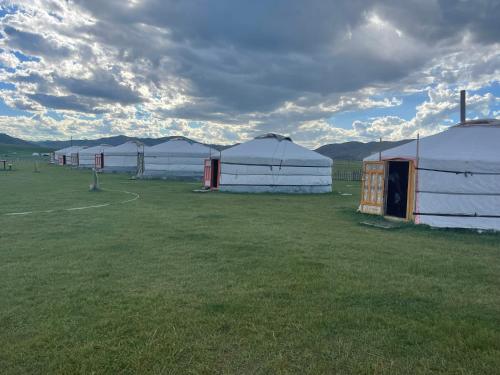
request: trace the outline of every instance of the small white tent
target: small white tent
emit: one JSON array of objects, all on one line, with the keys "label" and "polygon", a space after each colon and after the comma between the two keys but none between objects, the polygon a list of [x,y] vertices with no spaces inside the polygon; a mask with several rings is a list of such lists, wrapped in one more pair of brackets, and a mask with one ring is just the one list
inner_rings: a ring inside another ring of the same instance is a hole
[{"label": "small white tent", "polygon": [[321,193],[332,192],[332,159],[293,143],[292,139],[271,133],[256,138],[252,140],[222,151],[220,158],[220,178],[217,185],[221,191],[238,192],[251,192],[312,193]]},{"label": "small white tent", "polygon": [[206,159],[210,159],[212,156],[219,155],[218,151],[207,146],[182,137],[175,137],[163,143],[147,148],[144,153],[144,177],[155,178],[195,179],[201,179],[204,172],[204,163]]},{"label": "small white tent", "polygon": [[79,167],[84,168],[96,168],[94,167],[102,168],[102,162],[96,167],[96,154],[101,161],[105,149],[109,148],[114,146],[102,144],[104,145],[100,145],[91,147],[84,149],[79,152]]},{"label": "small white tent", "polygon": [[117,172],[138,173],[141,169],[141,161],[144,151],[144,145],[136,141],[130,141],[117,146],[104,149],[103,156],[104,154],[104,165],[103,172]]},{"label": "small white tent", "polygon": [[398,217],[418,223],[438,227],[450,227],[500,230],[500,120],[475,120],[459,124],[441,133],[402,145],[364,159],[364,168],[363,189],[360,210],[364,212]]}]

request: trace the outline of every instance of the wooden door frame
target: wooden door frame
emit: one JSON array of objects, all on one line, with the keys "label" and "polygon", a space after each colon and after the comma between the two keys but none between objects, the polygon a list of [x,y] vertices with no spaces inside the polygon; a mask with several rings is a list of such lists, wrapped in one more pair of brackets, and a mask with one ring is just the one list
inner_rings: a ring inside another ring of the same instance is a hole
[{"label": "wooden door frame", "polygon": [[[414,221],[414,209],[416,190],[415,192],[416,174],[415,160],[411,159],[403,159],[397,158],[395,159],[390,159],[384,160],[385,165],[384,167],[385,175],[384,182],[384,196],[383,211],[383,215],[391,218],[406,221]],[[388,186],[387,182],[389,173],[389,162],[408,162],[408,170],[407,193],[407,198],[406,217],[402,218],[391,216],[386,214],[387,204],[387,192]]]}]

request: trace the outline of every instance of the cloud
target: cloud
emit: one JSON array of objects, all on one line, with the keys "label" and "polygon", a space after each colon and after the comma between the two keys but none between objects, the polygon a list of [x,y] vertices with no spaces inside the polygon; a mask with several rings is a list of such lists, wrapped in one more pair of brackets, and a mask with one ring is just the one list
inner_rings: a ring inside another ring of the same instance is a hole
[{"label": "cloud", "polygon": [[124,85],[117,82],[113,76],[105,72],[99,71],[95,71],[90,79],[84,79],[69,77],[59,77],[54,81],[58,84],[64,87],[70,92],[75,94],[93,98],[99,98],[111,102],[117,102],[125,105],[138,103],[142,101],[140,95]]},{"label": "cloud", "polygon": [[[268,2],[182,0],[105,1],[95,0],[64,2],[48,0],[12,1],[17,10],[1,18],[4,38],[0,40],[0,63],[9,69],[0,70],[0,82],[15,84],[15,92],[0,95],[7,105],[35,114],[34,121],[43,121],[50,109],[66,119],[59,122],[62,132],[81,128],[82,134],[122,131],[162,136],[181,131],[205,141],[240,141],[262,132],[274,131],[290,134],[304,144],[351,139],[369,139],[382,135],[389,138],[413,136],[417,130],[427,134],[448,126],[456,108],[456,94],[462,86],[471,91],[471,112],[492,115],[498,111],[498,102],[481,91],[497,82],[500,75],[500,27],[496,19],[499,3],[492,0],[470,1],[422,0],[398,1],[316,0],[306,4],[301,0],[275,0]],[[331,118],[344,113],[353,114],[349,126],[339,124]],[[40,128],[30,127],[32,137],[42,136]],[[13,57],[17,52],[37,59]],[[85,116],[99,114],[99,119],[86,120]],[[65,125],[71,116],[73,125]]]},{"label": "cloud", "polygon": [[19,30],[9,26],[5,26],[3,31],[6,35],[8,44],[11,48],[20,50],[27,53],[52,59],[59,58],[68,58],[71,52],[70,49],[64,46],[60,46],[46,39],[41,35],[29,32]]},{"label": "cloud", "polygon": [[75,111],[87,113],[101,113],[104,111],[97,109],[96,102],[87,101],[83,100],[77,96],[73,95],[61,96],[57,96],[45,94],[37,93],[35,94],[28,94],[27,97],[48,108]]},{"label": "cloud", "polygon": [[[373,140],[381,137],[387,140],[394,140],[414,138],[419,134],[421,136],[427,136],[445,130],[447,126],[455,124],[451,119],[452,115],[458,113],[459,109],[459,94],[456,90],[452,90],[442,84],[437,87],[428,91],[428,99],[416,107],[416,114],[410,121],[397,116],[386,116],[374,117],[367,121],[354,121],[353,126],[357,136],[361,139],[366,140]],[[496,115],[492,110],[495,101],[499,100],[490,93],[484,94],[476,94],[468,96],[467,101],[467,110],[469,114],[468,118],[471,119],[471,112],[479,116],[472,116],[484,118]]]},{"label": "cloud", "polygon": [[4,51],[0,51],[0,65],[4,67],[5,68],[15,68],[19,63],[19,61],[14,54]]}]

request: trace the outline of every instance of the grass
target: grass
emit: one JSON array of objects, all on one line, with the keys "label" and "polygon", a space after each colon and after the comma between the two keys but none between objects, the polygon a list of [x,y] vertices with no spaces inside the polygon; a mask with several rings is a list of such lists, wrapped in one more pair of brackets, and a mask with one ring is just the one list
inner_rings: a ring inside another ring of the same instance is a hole
[{"label": "grass", "polygon": [[[199,184],[159,181],[133,181],[122,175],[103,175],[101,182],[106,192],[88,193],[91,173],[42,164],[40,173],[32,173],[32,162],[20,163],[15,172],[0,172],[0,369],[3,374],[41,373],[238,374],[335,374],[494,374],[500,367],[500,235],[424,228],[407,225],[389,231],[358,224],[368,217],[355,213],[360,191],[358,183],[336,183],[333,194],[313,196],[253,195],[192,192]],[[11,212],[59,209],[112,202],[103,208],[12,216],[2,215]],[[131,197],[120,190],[141,194],[138,200],[121,204]]]}]

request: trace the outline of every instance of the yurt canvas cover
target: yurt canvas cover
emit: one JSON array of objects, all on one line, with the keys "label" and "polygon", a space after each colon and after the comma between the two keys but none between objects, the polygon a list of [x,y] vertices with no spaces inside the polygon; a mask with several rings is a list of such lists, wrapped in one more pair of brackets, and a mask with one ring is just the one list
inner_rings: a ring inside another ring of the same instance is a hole
[{"label": "yurt canvas cover", "polygon": [[71,147],[67,147],[62,149],[61,149],[54,152],[54,157],[56,165],[57,164],[62,164],[61,159],[64,155],[65,158],[66,154],[66,151]]},{"label": "yurt canvas cover", "polygon": [[99,145],[97,146],[90,147],[80,151],[79,154],[79,167],[86,168],[94,168],[95,166],[95,159],[96,155],[99,155],[105,152],[103,151],[113,146],[107,145]]},{"label": "yurt canvas cover", "polygon": [[140,154],[142,154],[144,150],[144,146],[138,142],[134,141],[129,141],[125,143],[115,147],[106,148],[104,151],[104,165],[103,172],[118,172],[137,173],[140,168],[138,164],[140,159]]},{"label": "yurt canvas cover", "polygon": [[163,143],[147,148],[144,153],[144,172],[142,176],[152,178],[168,178],[191,179],[201,179],[204,171],[204,161],[211,158],[212,155],[219,155],[218,151],[207,146],[184,138],[179,137],[171,139]]},{"label": "yurt canvas cover", "polygon": [[243,192],[272,192],[295,193],[322,193],[331,192],[332,186],[332,159],[293,143],[291,139],[274,134],[266,134],[248,142],[233,147],[221,152],[220,161],[220,178],[219,187],[220,191]]},{"label": "yurt canvas cover", "polygon": [[398,198],[398,193],[391,194],[391,189],[398,177],[397,169],[407,163],[403,171],[408,174],[406,192],[400,189],[407,198],[407,213],[404,218],[437,227],[450,227],[500,230],[500,120],[479,120],[457,125],[441,133],[422,139],[418,142],[414,141],[366,158],[364,164],[365,171],[362,194],[361,211],[386,215],[388,209]]},{"label": "yurt canvas cover", "polygon": [[80,146],[71,146],[54,152],[55,155],[56,163],[60,163],[60,159],[64,156],[65,156],[65,165],[72,165],[72,155],[77,154],[78,154],[80,150],[84,149],[86,147]]}]

